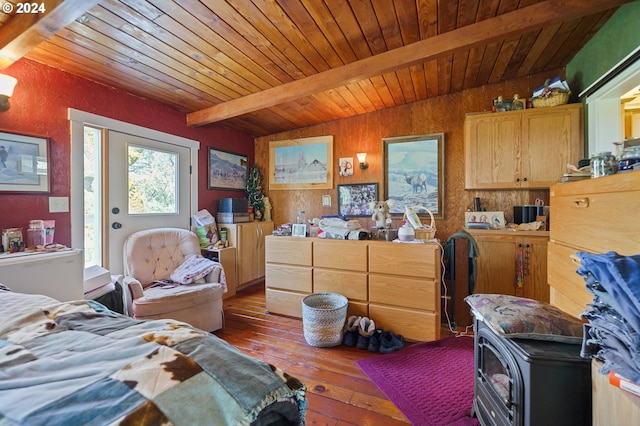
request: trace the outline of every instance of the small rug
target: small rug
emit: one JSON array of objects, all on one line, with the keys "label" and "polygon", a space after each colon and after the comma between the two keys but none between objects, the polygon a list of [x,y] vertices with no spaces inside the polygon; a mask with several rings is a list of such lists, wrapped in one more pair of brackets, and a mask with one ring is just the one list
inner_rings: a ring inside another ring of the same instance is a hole
[{"label": "small rug", "polygon": [[416,343],[394,353],[377,356],[357,361],[357,364],[373,382],[396,406],[414,426],[479,425],[477,419],[470,417],[474,394],[474,341],[472,337],[455,337],[451,336],[437,341]]}]

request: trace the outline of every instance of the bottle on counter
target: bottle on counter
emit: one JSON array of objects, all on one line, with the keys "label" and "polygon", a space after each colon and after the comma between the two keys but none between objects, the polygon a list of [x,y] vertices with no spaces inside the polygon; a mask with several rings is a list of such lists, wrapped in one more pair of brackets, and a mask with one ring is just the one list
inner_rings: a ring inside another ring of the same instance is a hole
[{"label": "bottle on counter", "polygon": [[307,223],[305,210],[299,210],[296,219],[296,223],[299,224],[303,224],[305,227],[305,233],[309,234],[308,233],[308,227]]},{"label": "bottle on counter", "polygon": [[44,246],[46,241],[46,231],[43,220],[31,220],[29,224],[29,228],[27,230],[27,248],[35,248],[39,246]]},{"label": "bottle on counter", "polygon": [[596,178],[614,174],[616,173],[617,165],[615,158],[610,152],[601,152],[592,156],[590,160],[591,168],[591,177]]}]

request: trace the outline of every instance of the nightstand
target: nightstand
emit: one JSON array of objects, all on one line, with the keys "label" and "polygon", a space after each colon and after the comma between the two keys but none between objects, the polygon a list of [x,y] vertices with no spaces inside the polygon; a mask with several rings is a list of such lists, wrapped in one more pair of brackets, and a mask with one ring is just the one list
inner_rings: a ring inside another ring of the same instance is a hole
[{"label": "nightstand", "polygon": [[227,291],[223,296],[223,300],[235,295],[236,291],[236,247],[227,247],[225,248],[217,248],[203,249],[202,253],[204,257],[217,261],[221,264],[224,269],[226,279]]}]

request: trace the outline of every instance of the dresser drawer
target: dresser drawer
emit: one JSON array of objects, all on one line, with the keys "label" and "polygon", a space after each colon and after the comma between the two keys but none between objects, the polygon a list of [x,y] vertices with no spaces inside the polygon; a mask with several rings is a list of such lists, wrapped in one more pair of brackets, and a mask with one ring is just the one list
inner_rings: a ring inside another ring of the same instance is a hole
[{"label": "dresser drawer", "polygon": [[430,279],[425,279],[409,278],[374,274],[370,274],[369,279],[369,299],[371,302],[432,311],[436,311],[439,296],[436,291],[437,286],[434,280]]},{"label": "dresser drawer", "polygon": [[367,242],[363,241],[343,240],[332,240],[314,239],[313,248],[313,265],[317,267],[348,270],[350,271],[367,272]]},{"label": "dresser drawer", "polygon": [[372,241],[369,246],[369,271],[376,273],[410,276],[424,278],[439,279],[440,265],[440,255],[439,246],[432,244],[411,244],[384,242],[374,242]]},{"label": "dresser drawer", "polygon": [[[601,253],[613,250],[623,255],[630,255],[640,253],[640,240],[631,236],[640,235],[640,221],[634,219],[640,214],[640,172],[633,171],[606,177],[552,186],[551,193],[550,240],[573,246],[581,250]],[[628,174],[638,174],[634,184],[634,179],[621,179]]]},{"label": "dresser drawer", "polygon": [[376,327],[391,331],[397,334],[400,334],[406,339],[414,341],[428,341],[440,339],[440,320],[439,315],[431,312],[427,312],[416,310],[403,309],[371,303],[369,305],[369,316],[376,322]]},{"label": "dresser drawer", "polygon": [[547,245],[548,255],[548,260],[547,264],[549,285],[551,288],[550,300],[552,304],[577,317],[586,309],[586,304],[593,300],[593,295],[586,290],[584,278],[575,272],[580,266],[570,258],[579,250],[574,248],[551,242]]},{"label": "dresser drawer", "polygon": [[296,293],[266,288],[266,308],[268,313],[284,315],[297,318],[302,318],[302,299],[307,295],[305,294]]},{"label": "dresser drawer", "polygon": [[265,284],[267,288],[274,288],[290,290],[301,292],[312,293],[312,269],[307,267],[303,267],[274,264],[267,264],[265,271]]},{"label": "dresser drawer", "polygon": [[267,236],[265,239],[266,243],[265,258],[266,263],[283,263],[304,266],[312,266],[312,241],[309,239],[288,237],[272,236]]},{"label": "dresser drawer", "polygon": [[351,300],[367,300],[367,274],[360,272],[343,271],[314,268],[313,275],[313,292],[332,292],[341,294]]}]

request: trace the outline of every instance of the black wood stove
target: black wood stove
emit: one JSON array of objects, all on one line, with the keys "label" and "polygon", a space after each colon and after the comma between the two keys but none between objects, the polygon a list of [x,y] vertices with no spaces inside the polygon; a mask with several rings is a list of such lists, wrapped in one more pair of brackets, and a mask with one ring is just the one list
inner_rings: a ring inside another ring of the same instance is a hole
[{"label": "black wood stove", "polygon": [[590,360],[579,357],[580,345],[525,339],[509,339],[497,335],[481,320],[475,319],[475,383],[474,412],[483,426],[492,425],[523,425],[528,426],[563,425],[591,425],[591,379]]}]

